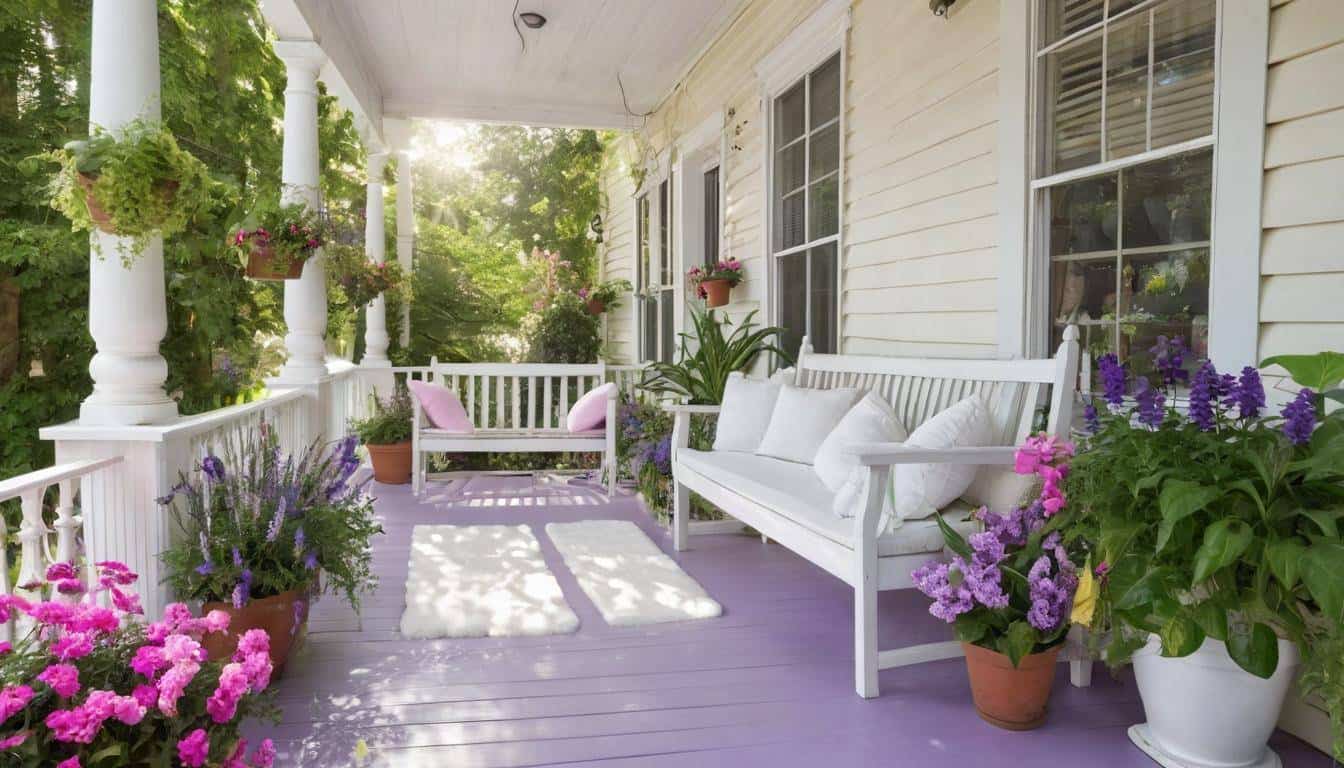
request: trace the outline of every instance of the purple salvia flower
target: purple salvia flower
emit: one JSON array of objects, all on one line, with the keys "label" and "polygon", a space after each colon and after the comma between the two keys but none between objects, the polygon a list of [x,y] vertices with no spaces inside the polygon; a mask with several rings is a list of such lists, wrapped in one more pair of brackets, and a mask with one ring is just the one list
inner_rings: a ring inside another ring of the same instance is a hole
[{"label": "purple salvia flower", "polygon": [[1212,431],[1216,425],[1215,403],[1222,383],[1219,375],[1211,362],[1206,361],[1195,374],[1189,396],[1189,418],[1203,431]]},{"label": "purple salvia flower", "polygon": [[1310,388],[1303,388],[1294,399],[1284,406],[1281,413],[1284,420],[1282,428],[1284,433],[1294,445],[1305,445],[1310,442],[1316,420],[1315,392]]},{"label": "purple salvia flower", "polygon": [[1181,337],[1174,337],[1169,339],[1164,335],[1158,335],[1156,344],[1149,350],[1152,355],[1155,367],[1161,376],[1164,386],[1170,387],[1179,382],[1186,382],[1189,378],[1189,373],[1184,368],[1184,360],[1187,350]]},{"label": "purple salvia flower", "polygon": [[243,559],[241,555],[240,550],[236,547],[232,547],[232,558],[234,566],[241,567],[243,564]]},{"label": "purple salvia flower", "polygon": [[294,539],[295,551],[300,553],[304,548],[305,538],[305,534],[301,525],[295,531]]},{"label": "purple salvia flower", "polygon": [[195,572],[199,575],[204,577],[210,575],[214,570],[214,564],[207,558],[203,563],[195,568]]},{"label": "purple salvia flower", "polygon": [[1137,415],[1139,422],[1152,428],[1160,427],[1165,415],[1164,405],[1165,399],[1161,390],[1151,385],[1145,377],[1139,377],[1136,382],[1135,398],[1137,403]]},{"label": "purple salvia flower", "polygon": [[1097,409],[1093,403],[1090,401],[1084,405],[1084,420],[1087,430],[1094,435],[1100,431],[1101,427]]},{"label": "purple salvia flower", "polygon": [[225,472],[223,461],[219,457],[212,455],[208,455],[201,462],[201,469],[209,480],[217,483],[223,480]]},{"label": "purple salvia flower", "polygon": [[1252,366],[1245,366],[1242,371],[1236,386],[1230,397],[1235,403],[1242,419],[1247,420],[1257,417],[1266,404],[1266,398],[1264,388],[1258,370]]},{"label": "purple salvia flower", "polygon": [[306,570],[314,570],[318,567],[317,558],[314,552],[310,551],[305,554],[304,563]]},{"label": "purple salvia flower", "polygon": [[1097,362],[1099,372],[1103,386],[1104,398],[1112,411],[1118,411],[1123,405],[1124,397],[1126,393],[1126,374],[1124,368],[1120,364],[1116,355],[1111,352],[1100,357]]},{"label": "purple salvia flower", "polygon": [[282,496],[277,504],[276,510],[268,526],[266,537],[266,542],[274,542],[278,537],[284,520],[285,498]]},{"label": "purple salvia flower", "polygon": [[235,587],[232,593],[232,604],[235,609],[241,609],[245,602],[247,596],[246,591],[242,582],[238,582]]}]

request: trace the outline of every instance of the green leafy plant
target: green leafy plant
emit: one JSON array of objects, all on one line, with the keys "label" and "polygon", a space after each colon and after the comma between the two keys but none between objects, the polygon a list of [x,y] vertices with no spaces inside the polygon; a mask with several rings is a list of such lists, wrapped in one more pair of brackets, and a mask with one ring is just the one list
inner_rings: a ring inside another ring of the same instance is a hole
[{"label": "green leafy plant", "polygon": [[727,281],[730,287],[736,287],[744,277],[744,270],[740,262],[736,259],[722,260],[712,266],[703,268],[699,266],[692,267],[686,274],[691,287],[699,298],[703,299],[708,296],[702,284],[711,281]]},{"label": "green leafy plant", "polygon": [[379,296],[391,290],[404,289],[403,272],[396,261],[370,262],[361,245],[331,242],[325,245],[324,252],[328,273],[342,289],[346,305],[352,309],[362,309]]},{"label": "green leafy plant", "polygon": [[[1093,629],[1113,636],[1104,654],[1109,664],[1123,664],[1154,634],[1161,640],[1163,656],[1191,655],[1208,637],[1225,643],[1232,659],[1246,672],[1267,679],[1279,667],[1278,637],[1294,641],[1304,659],[1304,685],[1324,698],[1338,726],[1344,709],[1344,685],[1338,653],[1344,634],[1344,564],[1344,411],[1324,412],[1323,401],[1341,394],[1306,387],[1276,416],[1262,416],[1266,398],[1257,369],[1247,366],[1238,377],[1219,375],[1210,362],[1202,365],[1190,380],[1188,414],[1166,406],[1175,385],[1191,377],[1181,367],[1184,350],[1178,340],[1161,339],[1151,352],[1163,380],[1155,385],[1141,378],[1131,382],[1112,354],[1098,360],[1110,414],[1101,416],[1090,403],[1086,412],[1090,434],[1063,487],[1075,521],[1071,530],[1092,548],[1102,579]],[[1334,388],[1344,374],[1337,353],[1274,358],[1300,384]],[[1336,752],[1344,758],[1344,731],[1336,729]]]},{"label": "green leafy plant", "polygon": [[69,142],[60,149],[44,152],[39,157],[60,164],[49,185],[50,205],[68,218],[75,230],[101,230],[129,239],[118,247],[126,265],[145,248],[151,236],[170,237],[184,230],[197,215],[212,206],[221,192],[221,184],[212,180],[206,165],[181,148],[171,132],[160,123],[139,118],[111,132],[96,126],[88,139]]},{"label": "green leafy plant", "polygon": [[597,302],[603,307],[603,311],[609,311],[618,307],[621,297],[632,290],[632,284],[626,279],[617,279],[603,282],[591,288],[583,288],[578,291],[578,296],[590,302]]},{"label": "green leafy plant", "polygon": [[589,313],[583,301],[576,293],[560,292],[540,310],[540,314],[532,320],[527,337],[530,359],[537,362],[552,363],[591,363],[597,360],[600,347],[599,327],[597,318]]},{"label": "green leafy plant", "polygon": [[264,422],[257,428],[227,440],[223,455],[206,455],[194,477],[185,477],[159,504],[170,505],[182,533],[176,544],[162,554],[169,584],[182,599],[233,603],[238,608],[251,599],[313,588],[318,568],[323,572],[323,590],[339,594],[356,610],[360,595],[377,585],[372,570],[371,538],[383,531],[374,518],[372,501],[352,479],[361,462],[356,454],[357,438],[348,435],[326,451],[314,442],[300,456],[282,456],[276,431]]},{"label": "green leafy plant", "polygon": [[411,397],[405,387],[399,386],[392,394],[385,398],[380,399],[370,394],[370,415],[364,419],[356,420],[351,423],[351,429],[364,445],[388,445],[406,442],[411,439],[413,426],[413,403]]},{"label": "green leafy plant", "polygon": [[[754,310],[735,326],[727,317],[720,320],[713,311],[692,307],[693,334],[681,333],[678,363],[655,362],[649,365],[638,386],[645,391],[678,396],[693,404],[720,404],[729,373],[747,370],[761,354],[775,354],[778,360],[788,364],[793,360],[779,345],[784,333],[783,328],[773,327],[756,328]],[[724,334],[727,328],[732,328],[731,333]]]},{"label": "green leafy plant", "polygon": [[235,228],[229,239],[229,247],[245,268],[253,251],[266,250],[272,255],[272,263],[282,272],[295,262],[307,262],[325,242],[324,228],[316,212],[303,202],[273,203],[268,201],[257,204],[243,223]]},{"label": "green leafy plant", "polygon": [[[671,505],[671,436],[674,420],[655,399],[642,400],[628,393],[623,393],[618,412],[619,424],[616,449],[617,463],[624,475],[633,479],[646,505],[663,522],[670,521]],[[707,415],[693,415],[690,422],[689,444],[692,449],[709,450],[714,440],[714,417]],[[722,513],[693,493],[691,503],[691,519],[722,519]]]}]

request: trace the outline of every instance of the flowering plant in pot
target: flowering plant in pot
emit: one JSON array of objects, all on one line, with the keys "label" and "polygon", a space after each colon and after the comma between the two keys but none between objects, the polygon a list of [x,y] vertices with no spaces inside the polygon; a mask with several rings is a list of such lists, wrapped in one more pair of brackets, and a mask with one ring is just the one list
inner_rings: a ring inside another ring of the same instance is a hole
[{"label": "flowering plant in pot", "polygon": [[371,413],[367,418],[352,421],[351,428],[368,450],[373,464],[374,479],[381,483],[402,484],[410,482],[412,458],[413,401],[405,386],[398,386],[390,396],[381,399],[370,394]]},{"label": "flowering plant in pot", "polygon": [[278,280],[297,279],[302,276],[303,266],[325,242],[324,230],[317,213],[301,202],[277,204],[264,203],[257,206],[249,215],[246,221],[233,229],[228,241],[228,247],[237,257],[249,277],[262,280]]},{"label": "flowering plant in pot", "polygon": [[[1325,412],[1326,399],[1343,400],[1344,354],[1274,357],[1263,364],[1280,364],[1302,388],[1276,416],[1269,409],[1258,369],[1247,366],[1238,375],[1222,374],[1207,360],[1187,370],[1182,340],[1161,338],[1151,352],[1159,380],[1132,377],[1112,354],[1099,359],[1105,407],[1086,404],[1088,436],[1065,484],[1078,536],[1087,541],[1102,569],[1093,636],[1110,638],[1104,657],[1111,666],[1132,662],[1149,722],[1130,730],[1133,741],[1160,760],[1201,764],[1268,765],[1276,762],[1265,746],[1300,661],[1303,689],[1321,695],[1335,722],[1336,753],[1344,759],[1344,597],[1344,541],[1340,534],[1344,500],[1344,411]],[[1188,407],[1183,413],[1169,405],[1177,391],[1188,387]]]},{"label": "flowering plant in pot", "polygon": [[171,236],[185,229],[194,217],[213,204],[221,185],[210,178],[206,165],[179,146],[171,132],[162,124],[140,118],[112,131],[95,126],[88,139],[74,141],[38,157],[60,164],[50,183],[51,206],[68,218],[75,229],[90,231],[97,230],[129,239],[118,246],[124,262],[143,251],[152,236]]},{"label": "flowering plant in pot", "polygon": [[396,261],[373,262],[368,259],[361,245],[328,242],[324,247],[327,269],[345,297],[345,305],[353,310],[363,308],[384,293],[402,287],[404,273]]},{"label": "flowering plant in pot", "polygon": [[48,569],[46,583],[27,586],[34,599],[0,594],[0,622],[22,613],[32,622],[32,629],[13,644],[0,643],[0,763],[17,768],[93,768],[119,766],[146,768],[171,765],[270,768],[276,753],[268,738],[250,751],[239,730],[245,719],[277,715],[267,690],[272,672],[267,633],[256,629],[244,632],[232,657],[214,662],[206,660],[202,638],[229,630],[229,616],[218,611],[197,618],[181,603],[168,606],[161,621],[131,620],[141,613],[138,595],[125,589],[138,578],[120,562],[98,562],[93,587],[87,590],[77,563],[55,563]]},{"label": "flowering plant in pot", "polygon": [[1012,730],[1027,730],[1043,724],[1053,683],[1057,656],[1066,637],[1080,575],[1075,553],[1065,543],[1064,497],[1058,485],[1067,474],[1073,446],[1044,435],[1029,438],[1016,454],[1016,472],[1038,476],[1042,489],[1038,499],[1005,515],[982,508],[974,515],[985,530],[965,538],[939,515],[938,522],[952,556],[949,562],[930,562],[911,575],[918,590],[934,600],[929,613],[951,624],[964,647],[975,706],[980,716],[993,725]]},{"label": "flowering plant in pot", "polygon": [[621,297],[632,290],[632,284],[626,279],[617,279],[603,282],[591,288],[580,288],[577,292],[579,298],[585,300],[588,311],[593,315],[599,315],[607,311],[617,308]]},{"label": "flowering plant in pot", "polygon": [[703,268],[696,266],[688,270],[687,277],[697,296],[705,301],[708,308],[722,307],[728,303],[730,290],[741,282],[744,276],[742,265],[737,259],[720,260],[715,265]]},{"label": "flowering plant in pot", "polygon": [[257,430],[226,442],[223,456],[206,455],[194,476],[184,478],[160,503],[170,505],[183,535],[162,555],[168,583],[180,598],[203,602],[206,610],[219,610],[231,616],[236,630],[231,636],[208,636],[205,643],[213,659],[233,653],[239,630],[257,627],[266,629],[271,638],[271,655],[278,672],[282,670],[292,647],[304,636],[310,599],[323,592],[339,594],[358,611],[360,594],[373,588],[377,581],[371,571],[370,539],[382,531],[373,514],[373,502],[352,478],[359,465],[354,436],[347,437],[326,451],[314,442],[298,456],[283,456],[275,431],[264,421]]}]

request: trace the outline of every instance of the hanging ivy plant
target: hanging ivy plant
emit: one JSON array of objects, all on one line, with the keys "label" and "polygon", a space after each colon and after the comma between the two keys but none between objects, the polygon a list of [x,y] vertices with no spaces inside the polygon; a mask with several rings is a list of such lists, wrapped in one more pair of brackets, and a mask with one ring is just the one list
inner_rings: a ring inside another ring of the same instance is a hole
[{"label": "hanging ivy plant", "polygon": [[[160,123],[140,118],[112,131],[95,126],[89,139],[72,141],[39,157],[60,164],[49,185],[50,204],[70,220],[75,230],[99,231],[125,238],[117,247],[124,263],[128,267],[154,236],[170,237],[183,231],[194,218],[211,206],[220,192],[220,184],[211,179],[207,167],[193,155],[179,147],[173,135]],[[102,251],[95,240],[95,250]]]},{"label": "hanging ivy plant", "polygon": [[343,290],[347,306],[353,310],[361,309],[385,292],[403,287],[403,271],[396,261],[370,262],[362,246],[343,243],[328,243],[325,252],[328,273]]}]

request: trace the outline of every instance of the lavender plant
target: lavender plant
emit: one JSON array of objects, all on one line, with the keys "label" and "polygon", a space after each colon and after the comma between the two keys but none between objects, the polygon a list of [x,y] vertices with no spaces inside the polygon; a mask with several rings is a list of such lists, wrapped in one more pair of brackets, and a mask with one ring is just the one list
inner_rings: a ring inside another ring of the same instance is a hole
[{"label": "lavender plant", "polygon": [[1336,754],[1344,759],[1344,663],[1337,650],[1344,646],[1344,544],[1340,523],[1344,515],[1344,411],[1326,412],[1326,400],[1344,400],[1344,356],[1338,353],[1272,358],[1261,365],[1280,364],[1302,388],[1275,416],[1269,413],[1259,370],[1248,366],[1236,375],[1220,373],[1210,361],[1199,363],[1189,381],[1187,411],[1172,408],[1177,389],[1188,379],[1183,373],[1185,348],[1179,339],[1159,339],[1153,353],[1160,380],[1132,379],[1112,354],[1098,360],[1104,395],[1102,409],[1089,403],[1085,418],[1090,432],[1064,485],[1074,523],[1070,535],[1091,547],[1104,572],[1093,622],[1095,637],[1110,636],[1104,657],[1112,665],[1124,664],[1151,634],[1161,639],[1163,656],[1178,657],[1194,653],[1208,637],[1225,643],[1232,659],[1247,672],[1266,679],[1279,667],[1278,637],[1293,640],[1304,658],[1303,685],[1324,698],[1336,725]]},{"label": "lavender plant", "polygon": [[309,590],[320,568],[324,590],[339,594],[358,610],[360,594],[377,584],[371,569],[370,540],[382,531],[373,514],[373,500],[363,492],[367,481],[355,482],[354,475],[359,466],[356,437],[345,437],[326,450],[314,442],[299,456],[283,456],[275,431],[263,421],[257,430],[227,440],[223,455],[207,455],[192,478],[183,474],[178,485],[159,503],[171,506],[183,533],[178,544],[163,553],[168,582],[180,599],[228,602],[239,608],[250,599],[268,597],[292,590]]},{"label": "lavender plant", "polygon": [[929,613],[953,625],[959,640],[1003,653],[1016,668],[1025,656],[1050,650],[1065,641],[1081,572],[1062,535],[1064,498],[1059,485],[1068,472],[1068,462],[1074,447],[1044,435],[1032,437],[1017,451],[1016,471],[1037,476],[1042,482],[1039,498],[1004,515],[982,508],[973,515],[985,528],[966,539],[940,516],[936,517],[949,549],[954,553],[950,561],[932,561],[911,574],[917,588],[933,600]]}]

